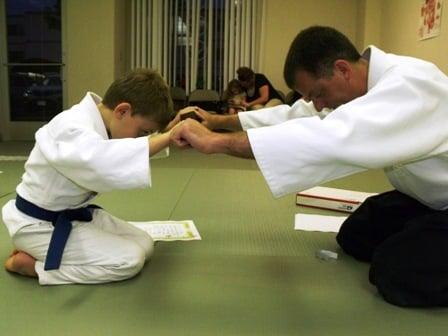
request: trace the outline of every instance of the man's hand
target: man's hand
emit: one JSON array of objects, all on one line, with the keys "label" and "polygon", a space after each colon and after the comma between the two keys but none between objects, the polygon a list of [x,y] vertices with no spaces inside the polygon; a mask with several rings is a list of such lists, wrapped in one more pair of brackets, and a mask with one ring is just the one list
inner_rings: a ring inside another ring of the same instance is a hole
[{"label": "man's hand", "polygon": [[180,148],[192,147],[205,154],[221,153],[244,158],[254,158],[247,134],[246,132],[222,133],[213,132],[208,129],[202,124],[192,119],[188,119],[183,121],[172,129],[170,137],[170,142]]},{"label": "man's hand", "polygon": [[175,145],[180,148],[185,148],[190,146],[194,148],[203,153],[208,154],[214,153],[213,139],[216,137],[216,133],[210,131],[202,124],[192,119],[187,119],[182,122],[172,129],[170,137],[170,141]]}]

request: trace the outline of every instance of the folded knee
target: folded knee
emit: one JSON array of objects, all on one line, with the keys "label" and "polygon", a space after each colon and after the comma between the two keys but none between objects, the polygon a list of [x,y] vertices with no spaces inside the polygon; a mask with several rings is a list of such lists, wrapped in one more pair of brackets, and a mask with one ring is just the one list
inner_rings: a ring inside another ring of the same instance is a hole
[{"label": "folded knee", "polygon": [[436,267],[434,268],[421,264],[414,257],[404,258],[401,255],[381,253],[381,249],[374,254],[369,274],[369,279],[372,284],[376,286],[378,291],[386,301],[397,306],[408,307],[417,307],[448,306],[448,273],[446,269]]},{"label": "folded knee", "polygon": [[148,259],[153,255],[154,249],[154,242],[152,238],[148,235],[147,236],[147,241],[144,245],[145,257],[146,260],[150,260]]},{"label": "folded knee", "polygon": [[337,242],[344,252],[352,256],[358,260],[370,262],[373,252],[373,248],[369,242],[358,235],[353,231],[349,230],[345,230],[341,226],[341,231],[337,234],[336,239]]},{"label": "folded knee", "polygon": [[411,288],[403,282],[411,274],[404,274],[403,269],[392,269],[390,264],[385,260],[373,259],[369,272],[369,282],[377,287],[378,292],[384,299],[386,301],[394,305],[405,307],[414,306],[413,302],[418,294],[415,288]]},{"label": "folded knee", "polygon": [[126,248],[124,253],[120,257],[119,261],[111,267],[111,272],[118,274],[124,279],[132,277],[139,273],[143,267],[145,263],[146,257],[146,251],[138,245],[136,244],[134,245],[130,245]]}]

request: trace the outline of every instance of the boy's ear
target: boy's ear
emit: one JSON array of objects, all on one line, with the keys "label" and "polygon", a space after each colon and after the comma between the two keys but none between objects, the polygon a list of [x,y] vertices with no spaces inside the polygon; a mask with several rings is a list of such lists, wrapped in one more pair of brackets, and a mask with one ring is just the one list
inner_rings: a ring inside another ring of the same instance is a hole
[{"label": "boy's ear", "polygon": [[127,115],[131,115],[132,113],[132,108],[130,104],[126,102],[124,102],[117,105],[114,110],[114,115],[115,115],[117,119],[121,119]]}]

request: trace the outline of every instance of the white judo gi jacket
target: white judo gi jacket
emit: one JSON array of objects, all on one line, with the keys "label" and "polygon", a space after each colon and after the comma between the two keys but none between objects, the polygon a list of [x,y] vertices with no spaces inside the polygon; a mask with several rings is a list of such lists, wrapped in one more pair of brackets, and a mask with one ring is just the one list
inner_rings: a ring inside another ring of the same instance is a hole
[{"label": "white judo gi jacket", "polygon": [[414,58],[388,54],[372,46],[367,49],[363,56],[369,58],[368,89],[366,94],[336,108],[322,120],[309,111],[309,104],[299,102],[289,110],[281,107],[280,117],[274,115],[279,110],[267,109],[263,115],[258,111],[239,114],[240,121],[248,136],[256,161],[274,196],[279,197],[289,193],[303,190],[338,178],[369,169],[383,168],[392,185],[398,190],[434,209],[448,209],[448,77],[433,64]]},{"label": "white judo gi jacket", "polygon": [[[149,155],[149,145],[147,137],[121,139],[109,139],[108,134],[97,105],[102,99],[89,91],[80,103],[59,114],[36,132],[35,145],[25,165],[25,172],[16,190],[21,197],[44,209],[58,211],[86,206],[99,193],[119,189],[143,188],[151,185]],[[73,221],[73,228],[64,251],[63,264],[60,269],[49,272],[44,272],[42,262],[45,258],[49,239],[53,230],[52,224],[23,214],[15,207],[15,200],[11,200],[2,209],[3,219],[16,247],[32,255],[37,259],[36,268],[41,284],[84,283],[94,283],[121,280],[135,274],[152,251],[152,240],[146,233],[101,210],[95,212],[93,220],[87,223]],[[135,247],[135,240],[140,247]]]}]

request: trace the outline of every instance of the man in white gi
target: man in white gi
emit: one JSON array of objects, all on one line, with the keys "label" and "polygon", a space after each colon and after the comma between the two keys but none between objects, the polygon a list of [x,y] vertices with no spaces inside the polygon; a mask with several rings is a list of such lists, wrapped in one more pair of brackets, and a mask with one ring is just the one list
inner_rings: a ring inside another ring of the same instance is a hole
[{"label": "man in white gi", "polygon": [[[202,125],[194,120],[187,120],[171,133],[172,141],[181,147],[190,145],[205,153],[225,153],[242,157],[255,158],[271,190],[275,197],[302,190],[338,178],[373,168],[383,168],[395,190],[368,199],[343,225],[336,239],[345,252],[360,260],[371,262],[370,281],[388,302],[402,306],[448,306],[448,195],[448,77],[433,64],[414,58],[388,54],[374,47],[367,48],[362,57],[344,35],[332,28],[314,26],[300,32],[291,45],[285,64],[284,77],[289,87],[299,92],[319,110],[329,108],[334,110],[323,119],[316,117],[296,118],[306,115],[307,104],[299,101],[290,109],[284,106],[261,111],[240,113],[236,116],[212,116],[198,110],[204,120]],[[231,133],[214,133],[209,129],[220,128],[244,129],[246,131]]]},{"label": "man in white gi", "polygon": [[103,99],[89,91],[80,103],[61,113],[37,131],[35,145],[25,165],[25,172],[17,189],[17,198],[8,202],[2,209],[3,218],[16,248],[6,262],[5,266],[8,271],[39,278],[39,283],[43,285],[77,283],[101,283],[126,279],[137,274],[153,252],[153,241],[148,234],[96,207],[88,206],[92,199],[99,193],[119,189],[143,188],[152,185],[149,158],[169,144],[169,133],[152,136],[150,134],[165,127],[171,118],[172,104],[168,87],[160,75],[156,71],[140,69],[134,71],[112,83]]}]

